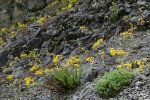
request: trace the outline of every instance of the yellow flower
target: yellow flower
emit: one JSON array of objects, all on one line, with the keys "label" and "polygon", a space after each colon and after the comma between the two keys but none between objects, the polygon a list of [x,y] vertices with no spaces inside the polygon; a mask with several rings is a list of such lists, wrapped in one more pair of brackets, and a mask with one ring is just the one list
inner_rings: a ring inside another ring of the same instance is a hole
[{"label": "yellow flower", "polygon": [[7,28],[2,28],[1,32],[7,34],[8,32],[7,33]]},{"label": "yellow flower", "polygon": [[72,4],[70,4],[69,3],[68,8],[71,8],[72,6]]},{"label": "yellow flower", "polygon": [[20,58],[16,57],[13,59],[17,60]]},{"label": "yellow flower", "polygon": [[6,79],[8,80],[12,80],[13,79],[13,75],[7,75]]},{"label": "yellow flower", "polygon": [[57,1],[53,2],[52,1],[51,6],[59,5],[58,4],[60,3]]},{"label": "yellow flower", "polygon": [[15,26],[13,24],[11,27],[11,30],[14,30],[15,28]]},{"label": "yellow flower", "polygon": [[125,50],[116,50],[113,48],[110,49],[110,54],[112,57],[115,56],[127,55],[129,53],[124,51]]},{"label": "yellow flower", "polygon": [[124,16],[124,19],[129,19],[129,16]]},{"label": "yellow flower", "polygon": [[75,67],[79,67],[81,65],[77,64],[74,64]]},{"label": "yellow flower", "polygon": [[84,46],[83,48],[82,46],[81,50],[85,50]]},{"label": "yellow flower", "polygon": [[30,51],[30,54],[29,52],[28,57],[31,57],[36,58],[37,56],[36,52],[34,51]]},{"label": "yellow flower", "polygon": [[75,72],[78,72],[82,69],[79,67],[73,70],[77,71]]},{"label": "yellow flower", "polygon": [[148,59],[149,58],[143,58],[143,60],[145,63]]},{"label": "yellow flower", "polygon": [[3,48],[0,44],[0,49],[2,49]]},{"label": "yellow flower", "polygon": [[86,26],[82,25],[84,26],[80,26],[80,29],[86,29]]},{"label": "yellow flower", "polygon": [[[120,33],[120,36],[123,36],[125,38],[130,38],[132,36],[132,32],[124,32]],[[133,29],[132,28],[132,30],[133,30]]]},{"label": "yellow flower", "polygon": [[34,71],[38,69],[39,65],[38,67],[37,63],[33,63],[35,64],[30,68],[30,71]]},{"label": "yellow flower", "polygon": [[46,68],[44,72],[46,74],[50,73],[54,70],[52,69]]},{"label": "yellow flower", "polygon": [[76,0],[69,0],[70,3],[76,3],[78,1]]},{"label": "yellow flower", "polygon": [[91,47],[94,49],[96,48],[103,43],[103,39],[102,38],[97,41],[95,42],[97,43],[93,43],[95,44]]},{"label": "yellow flower", "polygon": [[138,65],[140,69],[141,67],[141,70],[144,66],[144,62],[143,62],[139,60],[137,60],[136,62]]},{"label": "yellow flower", "polygon": [[26,58],[27,56],[27,54],[21,54],[20,57],[22,58]]},{"label": "yellow flower", "polygon": [[34,79],[30,76],[28,77],[27,77],[24,79],[25,83],[26,86],[30,86],[33,82],[34,84]]},{"label": "yellow flower", "polygon": [[61,7],[61,11],[63,11],[67,9],[63,7],[62,9]]},{"label": "yellow flower", "polygon": [[126,67],[132,68],[132,63],[128,62],[124,64],[123,63],[117,66],[117,68],[121,68]]},{"label": "yellow flower", "polygon": [[137,19],[139,20],[137,21],[143,21],[145,20],[141,17]]},{"label": "yellow flower", "polygon": [[116,54],[116,50],[113,48],[110,49],[110,54],[111,56],[115,56]]},{"label": "yellow flower", "polygon": [[0,45],[4,43],[3,39],[1,37],[0,40]]},{"label": "yellow flower", "polygon": [[132,27],[128,30],[131,32],[133,32],[138,28],[136,27]]},{"label": "yellow flower", "polygon": [[18,28],[27,28],[27,25],[23,24],[25,23],[19,22],[18,23]]},{"label": "yellow flower", "polygon": [[39,69],[41,70],[37,70],[35,73],[35,75],[42,75],[43,73],[43,69]]},{"label": "yellow flower", "polygon": [[123,64],[123,66],[132,68],[132,63],[126,62],[128,63]]},{"label": "yellow flower", "polygon": [[122,68],[123,67],[122,63],[121,65],[118,65],[117,68]]},{"label": "yellow flower", "polygon": [[56,66],[59,62],[59,58],[60,60],[61,55],[55,55],[53,58],[52,62],[56,64]]},{"label": "yellow flower", "polygon": [[13,65],[12,61],[9,65],[11,68]]},{"label": "yellow flower", "polygon": [[45,19],[44,17],[40,17],[37,21],[39,24],[43,24],[43,23]]},{"label": "yellow flower", "polygon": [[80,66],[78,64],[80,63],[80,59],[79,56],[75,56],[71,57],[68,61],[67,59],[66,63],[62,66],[67,67],[71,65],[74,65],[74,67]]},{"label": "yellow flower", "polygon": [[11,37],[14,38],[16,37],[17,33],[16,31],[12,31],[11,33]]},{"label": "yellow flower", "polygon": [[86,59],[87,62],[92,62],[94,59],[94,57],[89,57],[87,58]]}]

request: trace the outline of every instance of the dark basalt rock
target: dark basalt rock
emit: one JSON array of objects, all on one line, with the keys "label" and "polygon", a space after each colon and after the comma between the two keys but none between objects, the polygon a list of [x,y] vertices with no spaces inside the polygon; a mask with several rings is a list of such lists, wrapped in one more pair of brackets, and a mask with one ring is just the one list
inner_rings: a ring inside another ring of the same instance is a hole
[{"label": "dark basalt rock", "polygon": [[46,5],[47,4],[43,1],[45,0],[29,0],[27,4],[28,6],[27,7],[29,11],[33,11],[33,12],[43,9]]},{"label": "dark basalt rock", "polygon": [[8,50],[3,50],[5,51],[0,51],[0,73],[2,71],[1,67],[6,65],[8,60],[7,56],[9,55],[10,51]]},{"label": "dark basalt rock", "polygon": [[49,64],[51,62],[52,58],[50,56],[46,56],[42,58],[43,66],[45,66]]},{"label": "dark basalt rock", "polygon": [[55,47],[53,51],[53,53],[57,54],[62,52],[64,48],[64,45],[59,45]]}]

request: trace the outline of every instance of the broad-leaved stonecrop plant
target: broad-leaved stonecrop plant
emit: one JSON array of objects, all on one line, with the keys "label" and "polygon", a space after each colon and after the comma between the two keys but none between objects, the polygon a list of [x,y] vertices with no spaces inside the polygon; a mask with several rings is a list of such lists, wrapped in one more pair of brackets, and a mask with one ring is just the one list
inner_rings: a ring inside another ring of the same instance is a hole
[{"label": "broad-leaved stonecrop plant", "polygon": [[132,75],[131,72],[127,71],[129,70],[121,69],[117,69],[113,71],[105,74],[102,78],[102,79],[98,81],[95,87],[95,91],[99,93],[101,97],[102,96],[107,98],[115,96],[118,92],[122,90],[123,86],[129,85],[132,79]]}]

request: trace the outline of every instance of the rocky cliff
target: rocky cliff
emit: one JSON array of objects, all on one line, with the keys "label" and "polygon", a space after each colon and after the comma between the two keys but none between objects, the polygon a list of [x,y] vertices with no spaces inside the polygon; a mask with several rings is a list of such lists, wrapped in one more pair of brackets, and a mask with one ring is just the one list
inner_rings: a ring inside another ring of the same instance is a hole
[{"label": "rocky cliff", "polygon": [[[150,31],[149,32],[150,25],[150,9],[149,11],[150,2],[147,0],[140,1],[140,0],[85,0],[60,0],[56,1],[52,0],[1,0],[0,3],[0,66],[0,98],[3,100],[11,99],[10,100],[63,100],[106,100],[103,96],[95,91],[95,86],[99,80],[102,80],[104,74],[117,69],[126,69],[133,74],[132,80],[129,85],[123,87],[115,96],[106,98],[112,100],[150,100]],[[57,78],[52,76],[57,72],[65,68],[68,70],[81,71],[80,83],[74,88],[65,87],[66,85],[59,83]]]}]

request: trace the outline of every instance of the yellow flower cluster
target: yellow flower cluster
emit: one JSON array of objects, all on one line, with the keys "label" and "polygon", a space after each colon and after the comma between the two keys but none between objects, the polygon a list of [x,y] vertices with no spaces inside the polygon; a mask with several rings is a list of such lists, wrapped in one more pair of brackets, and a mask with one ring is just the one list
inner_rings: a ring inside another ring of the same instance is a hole
[{"label": "yellow flower cluster", "polygon": [[90,62],[94,61],[94,57],[90,57],[86,58],[87,63],[88,62]]},{"label": "yellow flower cluster", "polygon": [[51,4],[49,7],[52,6],[56,6],[57,5],[61,7],[62,7],[61,10],[56,9],[55,11],[57,12],[62,11],[64,11],[68,9],[72,8],[73,4],[78,2],[76,1],[78,0],[60,0],[62,1],[57,2],[59,1],[56,1],[52,3]]},{"label": "yellow flower cluster", "polygon": [[19,22],[18,23],[18,28],[27,28],[27,25],[23,24],[25,23]]},{"label": "yellow flower cluster", "polygon": [[[124,32],[120,33],[120,36],[123,36],[125,38],[131,38],[132,34],[132,32]],[[133,30],[133,29],[132,28],[132,30]]]},{"label": "yellow flower cluster", "polygon": [[52,69],[46,68],[44,71],[45,74],[48,74],[52,72],[54,70]]},{"label": "yellow flower cluster", "polygon": [[103,43],[103,38],[99,39],[98,42],[97,40],[95,44],[94,42],[94,46],[93,44],[92,49],[95,49],[96,48]]},{"label": "yellow flower cluster", "polygon": [[17,33],[16,31],[12,31],[11,33],[11,37],[14,38],[16,37]]},{"label": "yellow flower cluster", "polygon": [[67,59],[66,63],[62,66],[67,67],[68,67],[72,65],[75,67],[79,67],[80,66],[79,63],[80,65],[80,60],[79,56],[75,56],[71,57],[68,61]]},{"label": "yellow flower cluster", "polygon": [[147,58],[143,58],[143,61],[139,60],[137,60],[133,62],[128,62],[124,64],[123,63],[117,66],[117,68],[121,68],[126,67],[133,68],[134,66],[132,65],[134,65],[139,68],[142,69],[144,66],[144,62],[148,61],[147,60]]},{"label": "yellow flower cluster", "polygon": [[28,57],[31,57],[36,58],[37,56],[36,52],[34,51],[30,51],[30,54],[29,52]]},{"label": "yellow flower cluster", "polygon": [[2,28],[1,31],[2,33],[7,34],[8,32],[7,33],[7,28]]},{"label": "yellow flower cluster", "polygon": [[117,68],[121,68],[126,67],[132,68],[132,63],[128,62],[124,64],[123,63],[117,66]]},{"label": "yellow flower cluster", "polygon": [[129,16],[125,16],[122,18],[126,19],[129,19]]},{"label": "yellow flower cluster", "polygon": [[55,1],[51,3],[51,6],[55,6],[59,4],[61,2]]},{"label": "yellow flower cluster", "polygon": [[6,79],[8,80],[12,80],[13,79],[13,75],[7,75]]},{"label": "yellow flower cluster", "polygon": [[38,63],[34,63],[32,67],[31,66],[30,71],[34,71],[38,69],[40,67],[36,64]]},{"label": "yellow flower cluster", "polygon": [[41,70],[37,70],[35,73],[35,75],[42,75],[43,73],[43,69],[39,69]]},{"label": "yellow flower cluster", "polygon": [[59,58],[60,60],[61,55],[54,55],[52,62],[55,63],[56,66],[59,62]]},{"label": "yellow flower cluster", "polygon": [[28,55],[24,53],[20,55],[21,58],[25,58],[29,57],[30,59],[30,57],[35,58],[37,57],[37,55],[35,51],[30,51],[30,53]]},{"label": "yellow flower cluster", "polygon": [[0,40],[0,45],[4,43],[3,39],[1,37]]},{"label": "yellow flower cluster", "polygon": [[84,25],[79,27],[81,28],[79,29],[84,29],[88,28]]},{"label": "yellow flower cluster", "polygon": [[143,62],[139,60],[138,60],[133,63],[135,63],[139,66],[138,67],[142,69],[144,66],[144,62]]},{"label": "yellow flower cluster", "polygon": [[141,22],[145,20],[141,17],[137,19],[139,20],[137,21],[139,21]]},{"label": "yellow flower cluster", "polygon": [[68,4],[67,8],[71,8],[73,5],[72,4]]},{"label": "yellow flower cluster", "polygon": [[28,77],[27,77],[24,79],[26,87],[27,86],[29,86],[34,83],[34,79],[30,76]]},{"label": "yellow flower cluster", "polygon": [[127,55],[129,53],[124,51],[125,50],[116,50],[113,48],[110,49],[110,54],[112,57],[116,56]]},{"label": "yellow flower cluster", "polygon": [[5,42],[4,41],[1,37],[0,40],[0,49],[4,48],[3,47],[3,45],[1,45]]},{"label": "yellow flower cluster", "polygon": [[12,25],[11,28],[11,30],[15,30],[16,26],[15,28],[15,25]]},{"label": "yellow flower cluster", "polygon": [[11,67],[15,64],[12,62],[10,64],[9,62],[9,67]]},{"label": "yellow flower cluster", "polygon": [[37,21],[38,23],[42,25],[45,19],[45,17],[40,17]]},{"label": "yellow flower cluster", "polygon": [[137,24],[142,25],[144,25],[145,22],[143,18],[141,16],[138,20]]},{"label": "yellow flower cluster", "polygon": [[20,57],[22,58],[26,58],[27,56],[27,54],[23,53],[25,54],[21,54]]},{"label": "yellow flower cluster", "polygon": [[80,26],[80,29],[82,33],[85,31],[87,31],[88,27],[84,25]]},{"label": "yellow flower cluster", "polygon": [[99,49],[99,54],[104,55],[106,53],[104,51],[100,50]]}]

